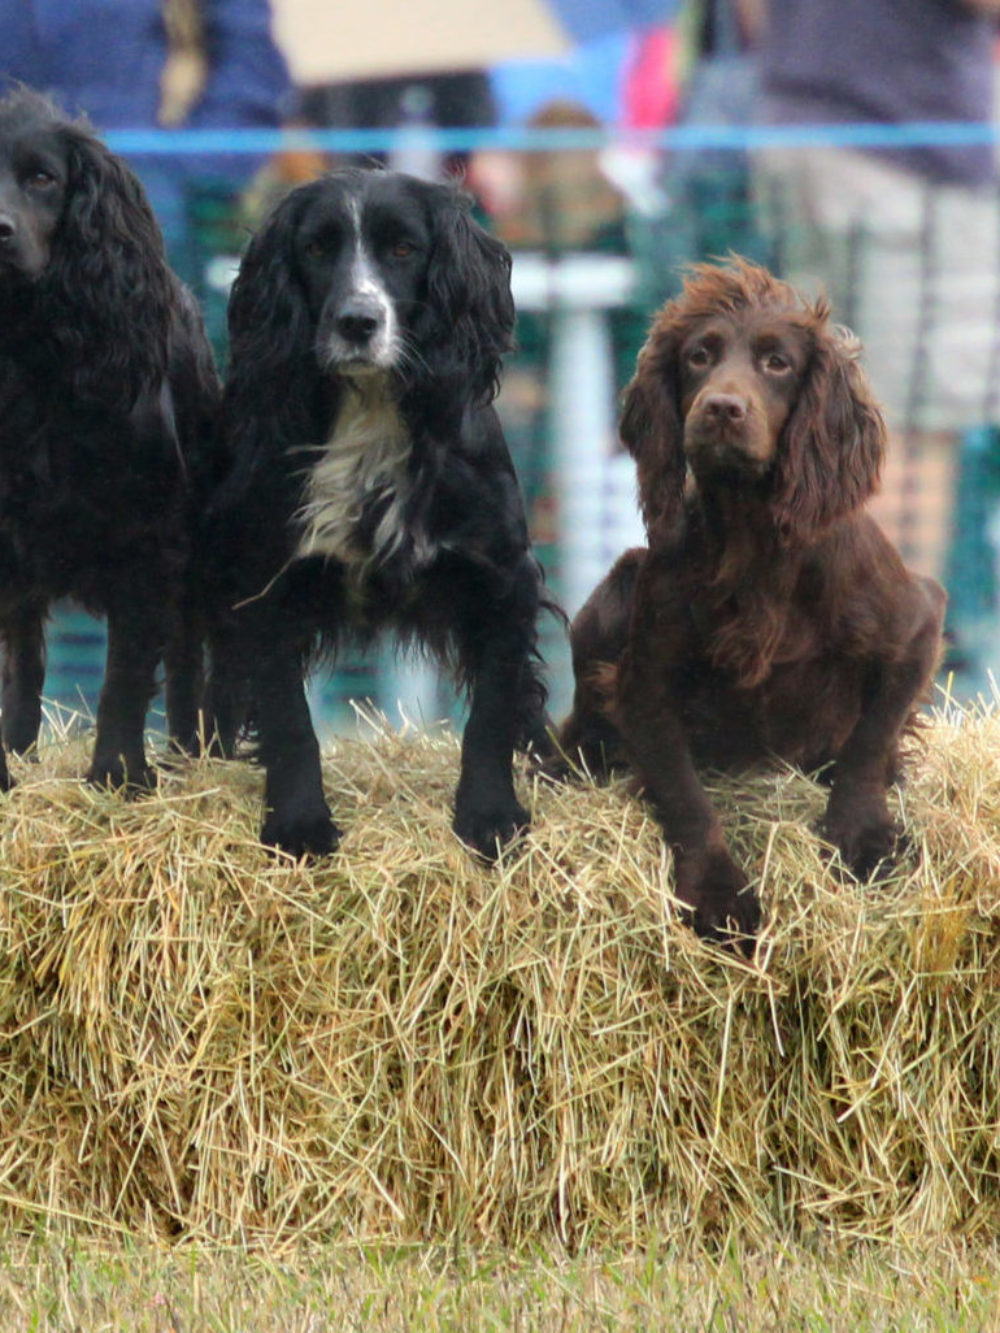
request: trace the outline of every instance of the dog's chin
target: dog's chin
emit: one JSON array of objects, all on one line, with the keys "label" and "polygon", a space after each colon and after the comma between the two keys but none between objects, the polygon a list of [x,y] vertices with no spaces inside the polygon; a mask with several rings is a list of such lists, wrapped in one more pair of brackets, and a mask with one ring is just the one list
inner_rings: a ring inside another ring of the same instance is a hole
[{"label": "dog's chin", "polygon": [[347,358],[332,363],[330,369],[337,375],[343,378],[365,380],[384,375],[389,367],[371,359],[359,358]]},{"label": "dog's chin", "polygon": [[330,350],[323,361],[324,368],[328,374],[341,378],[351,380],[367,381],[388,375],[395,367],[396,358],[391,349],[378,349],[374,352],[366,351],[360,352],[352,349],[340,350]]},{"label": "dog's chin", "polygon": [[744,439],[729,439],[716,436],[689,436],[685,441],[685,455],[695,475],[706,478],[714,477],[753,480],[765,477],[774,462],[772,453],[766,449],[755,450],[751,442]]},{"label": "dog's chin", "polygon": [[0,254],[0,285],[8,287],[30,287],[38,282],[45,270],[48,257],[41,255],[37,257],[6,257]]}]

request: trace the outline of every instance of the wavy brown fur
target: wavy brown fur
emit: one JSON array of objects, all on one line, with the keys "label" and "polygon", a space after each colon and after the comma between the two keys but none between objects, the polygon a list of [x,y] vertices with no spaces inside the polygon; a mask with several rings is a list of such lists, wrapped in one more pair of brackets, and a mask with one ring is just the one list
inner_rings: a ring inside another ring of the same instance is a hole
[{"label": "wavy brown fur", "polygon": [[[680,295],[657,315],[624,400],[621,437],[638,462],[639,495],[650,546],[624,555],[573,622],[576,703],[561,736],[566,751],[580,751],[592,770],[623,758],[635,769],[674,849],[678,895],[690,906],[696,928],[713,937],[734,924],[745,938],[755,933],[759,912],[745,874],[734,862],[695,769],[699,766],[741,768],[773,755],[811,769],[834,764],[825,831],[853,872],[867,877],[893,851],[895,836],[885,791],[899,770],[899,744],[938,659],[945,596],[937,583],[912,575],[863,507],[879,481],[886,429],[861,366],[854,336],[831,325],[826,302],[812,304],[764,269],[737,258],[725,266],[697,265]],[[617,663],[611,709],[601,702],[608,678],[594,664]]]}]

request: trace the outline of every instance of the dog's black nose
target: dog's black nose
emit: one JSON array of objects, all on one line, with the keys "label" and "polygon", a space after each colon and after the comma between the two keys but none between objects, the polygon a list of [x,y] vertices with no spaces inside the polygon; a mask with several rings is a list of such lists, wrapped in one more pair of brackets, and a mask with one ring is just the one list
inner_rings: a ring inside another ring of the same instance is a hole
[{"label": "dog's black nose", "polygon": [[337,333],[347,342],[359,346],[369,342],[378,330],[382,321],[381,311],[376,306],[367,302],[356,302],[345,305],[338,316],[336,322]]},{"label": "dog's black nose", "polygon": [[703,410],[707,416],[734,422],[739,422],[747,418],[748,406],[746,399],[734,394],[715,394],[704,401]]},{"label": "dog's black nose", "polygon": [[4,213],[0,213],[0,245],[5,245],[12,241],[16,234],[16,227],[12,218],[8,215]]}]

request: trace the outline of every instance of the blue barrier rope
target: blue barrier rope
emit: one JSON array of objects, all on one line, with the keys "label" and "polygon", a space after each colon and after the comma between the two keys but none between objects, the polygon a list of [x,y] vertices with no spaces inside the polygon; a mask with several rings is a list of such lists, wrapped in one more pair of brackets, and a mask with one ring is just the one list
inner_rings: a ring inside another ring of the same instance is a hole
[{"label": "blue barrier rope", "polygon": [[842,124],[744,127],[687,125],[658,130],[489,128],[485,129],[331,129],[327,130],[201,129],[172,130],[120,129],[106,133],[106,141],[113,150],[129,155],[268,154],[280,151],[316,150],[355,154],[388,152],[417,132],[432,148],[444,153],[502,149],[530,152],[600,149],[615,145],[688,152],[710,149],[757,150],[775,147],[800,148],[822,146],[898,148],[992,143],[1000,141],[1000,124],[972,122],[912,122],[903,124]]}]

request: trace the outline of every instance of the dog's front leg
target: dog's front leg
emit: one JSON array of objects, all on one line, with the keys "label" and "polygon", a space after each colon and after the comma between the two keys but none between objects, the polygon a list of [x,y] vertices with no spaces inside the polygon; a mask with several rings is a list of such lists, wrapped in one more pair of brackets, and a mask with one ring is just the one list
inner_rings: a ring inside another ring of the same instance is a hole
[{"label": "dog's front leg", "polygon": [[294,644],[276,634],[271,642],[263,642],[253,666],[253,692],[256,704],[261,758],[266,768],[265,802],[267,811],[260,840],[295,855],[325,855],[335,848],[341,836],[324,798],[319,746],[311,720],[305,689],[301,654]]},{"label": "dog's front leg", "polygon": [[846,866],[862,880],[870,877],[880,862],[892,859],[899,833],[888,809],[887,790],[895,771],[900,735],[931,681],[939,659],[946,598],[942,588],[928,579],[914,580],[911,598],[898,608],[899,619],[909,619],[908,632],[902,635],[886,625],[885,641],[903,641],[903,651],[893,660],[874,660],[861,716],[838,755],[822,829],[825,836],[837,847]]},{"label": "dog's front leg", "polygon": [[748,941],[758,932],[760,905],[743,872],[730,855],[719,820],[696,773],[686,736],[665,690],[652,690],[643,670],[626,654],[620,667],[615,715],[633,770],[660,823],[674,856],[675,893],[690,911],[691,923],[699,936],[720,941],[732,940],[734,933]]},{"label": "dog's front leg", "polygon": [[458,837],[486,859],[495,860],[501,847],[530,824],[528,813],[518,801],[514,790],[512,761],[516,729],[516,696],[510,687],[511,677],[518,678],[518,664],[497,644],[497,651],[483,664],[474,681],[470,713],[463,736],[460,778],[456,793],[453,826]]},{"label": "dog's front leg", "polygon": [[639,584],[628,644],[615,675],[609,709],[624,741],[628,760],[658,818],[674,856],[675,893],[689,909],[693,927],[701,937],[731,942],[736,934],[740,947],[749,952],[760,921],[759,900],[728,850],[721,825],[695,769],[681,711],[672,682],[670,652],[680,650],[679,642],[664,642],[663,590],[654,586],[656,568],[651,568]]}]

